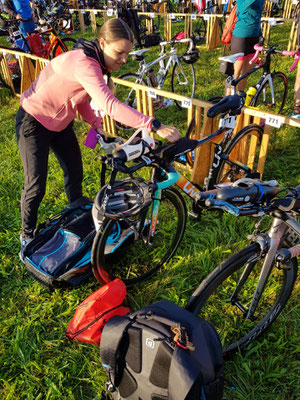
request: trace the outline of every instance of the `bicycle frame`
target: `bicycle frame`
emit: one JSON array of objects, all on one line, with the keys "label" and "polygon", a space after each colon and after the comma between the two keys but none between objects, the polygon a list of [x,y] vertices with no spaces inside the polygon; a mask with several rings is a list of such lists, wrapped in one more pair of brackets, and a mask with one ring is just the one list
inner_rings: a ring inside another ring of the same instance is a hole
[{"label": "bicycle frame", "polygon": [[[36,32],[41,38],[43,42],[43,55],[37,54],[34,55],[41,56],[44,58],[49,58],[58,41],[60,44],[61,48],[66,51],[64,43],[61,40],[59,36],[54,33],[52,28],[51,28],[41,33]],[[18,27],[15,24],[9,31],[10,35],[9,37],[11,42],[18,48],[31,54],[34,54],[28,42],[30,35],[26,37],[22,34],[20,30],[13,30]],[[23,43],[23,47],[18,47],[17,40],[22,38]],[[49,47],[45,43],[44,38],[45,34],[49,40]]]},{"label": "bicycle frame", "polygon": [[[236,80],[234,78],[231,82],[231,94],[235,94],[236,90],[235,90],[238,83],[242,80],[246,78],[253,73],[262,68],[263,68],[263,73],[256,84],[254,85],[257,90],[251,101],[249,105],[252,106],[255,104],[256,98],[257,98],[259,93],[259,89],[268,81],[269,82],[272,98],[273,105],[275,102],[275,94],[273,82],[272,78],[272,74],[270,71],[270,57],[268,57],[268,58],[262,65],[254,66],[252,69]],[[265,99],[265,92],[264,94],[264,101]]]},{"label": "bicycle frame", "polygon": [[[160,54],[157,59],[154,60],[149,62],[150,63],[145,63],[145,60],[142,60],[140,63],[139,69],[137,73],[139,76],[139,82],[142,82],[146,74],[146,77],[148,86],[152,86],[151,80],[147,77],[147,73],[150,68],[154,65],[158,63],[160,67],[158,71],[163,73],[162,77],[157,87],[158,89],[162,89],[162,87],[164,83],[167,76],[169,70],[171,66],[176,64],[176,63],[180,65],[179,58],[174,48],[172,48],[168,53],[164,54],[160,53]],[[168,59],[167,63],[165,66],[164,60],[165,60]]]},{"label": "bicycle frame", "polygon": [[[255,291],[250,305],[248,311],[236,301],[239,293],[251,272],[256,260],[251,260],[244,270],[238,283],[232,295],[230,300],[233,305],[235,305],[244,313],[245,317],[251,320],[255,320],[255,312],[263,292],[272,269],[274,268],[276,254],[286,235],[290,235],[296,233],[296,236],[292,235],[293,239],[292,245],[299,243],[300,229],[300,224],[289,214],[281,211],[277,217],[275,216],[271,227],[267,233],[257,235],[254,240],[261,246],[261,254],[266,254]],[[279,304],[271,317],[273,320],[280,311],[280,306]]]},{"label": "bicycle frame", "polygon": [[[215,143],[216,145],[210,169],[205,186],[205,190],[211,189],[210,184],[211,179],[215,170],[219,165],[221,160],[224,155],[224,145],[219,144],[226,138],[229,137],[233,130],[233,128],[228,130],[225,128],[220,128],[216,130],[216,131],[202,139],[200,144],[199,142],[199,146],[205,143]],[[202,191],[199,187],[195,186],[192,182],[175,169],[178,176],[177,180],[173,183],[180,189],[189,197],[194,200],[198,193]],[[152,180],[157,181],[156,177],[161,175],[161,171],[165,172],[162,167],[154,167],[152,175]],[[246,172],[249,168],[245,166]]]}]

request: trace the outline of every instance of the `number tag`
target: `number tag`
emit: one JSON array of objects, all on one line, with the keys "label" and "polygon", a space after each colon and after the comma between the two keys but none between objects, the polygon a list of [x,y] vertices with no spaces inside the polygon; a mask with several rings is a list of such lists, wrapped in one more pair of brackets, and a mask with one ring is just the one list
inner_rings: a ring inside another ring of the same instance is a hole
[{"label": "number tag", "polygon": [[70,14],[73,14],[74,13],[74,9],[69,9]]},{"label": "number tag", "polygon": [[221,118],[219,122],[219,127],[232,128],[234,128],[236,123],[236,117],[234,116],[228,116],[230,117]]},{"label": "number tag", "polygon": [[150,18],[154,19],[155,17],[155,13],[150,13]]},{"label": "number tag", "polygon": [[270,26],[276,26],[277,25],[276,20],[276,18],[269,18],[268,23]]},{"label": "number tag", "polygon": [[204,15],[204,17],[203,17],[205,21],[207,21],[211,18],[210,17],[209,15]]},{"label": "number tag", "polygon": [[196,14],[191,14],[191,20],[196,20]]},{"label": "number tag", "polygon": [[280,128],[283,122],[284,122],[284,119],[285,118],[276,116],[268,115],[266,119],[266,125],[269,125],[273,127]]},{"label": "number tag", "polygon": [[93,10],[93,12],[96,16],[98,12],[97,10]]},{"label": "number tag", "polygon": [[108,17],[109,16],[113,16],[113,9],[108,9],[106,13]]},{"label": "number tag", "polygon": [[228,0],[222,0],[222,3],[220,4],[227,4],[228,2]]},{"label": "number tag", "polygon": [[85,14],[85,10],[81,10],[81,14]]},{"label": "number tag", "polygon": [[183,100],[182,100],[181,104],[182,108],[184,108],[191,109],[192,107],[192,100],[190,99],[185,99]]},{"label": "number tag", "polygon": [[156,99],[156,94],[155,90],[151,89],[147,89],[149,90],[147,92],[149,97],[155,99]]},{"label": "number tag", "polygon": [[170,20],[175,19],[175,15],[176,14],[172,13],[170,14],[169,15],[169,19],[172,19]]}]

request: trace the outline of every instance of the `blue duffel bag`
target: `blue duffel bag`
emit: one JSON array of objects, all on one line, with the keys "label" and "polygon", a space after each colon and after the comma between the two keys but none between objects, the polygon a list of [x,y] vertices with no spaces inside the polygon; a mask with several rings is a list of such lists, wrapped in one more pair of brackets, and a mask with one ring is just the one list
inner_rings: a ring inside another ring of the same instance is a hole
[{"label": "blue duffel bag", "polygon": [[89,199],[82,197],[64,209],[59,213],[48,219],[37,227],[33,240],[25,247],[24,252],[25,266],[28,272],[40,283],[50,289],[75,286],[83,282],[92,274],[91,263],[91,252],[93,240],[95,236],[95,229],[91,212],[93,203]]}]

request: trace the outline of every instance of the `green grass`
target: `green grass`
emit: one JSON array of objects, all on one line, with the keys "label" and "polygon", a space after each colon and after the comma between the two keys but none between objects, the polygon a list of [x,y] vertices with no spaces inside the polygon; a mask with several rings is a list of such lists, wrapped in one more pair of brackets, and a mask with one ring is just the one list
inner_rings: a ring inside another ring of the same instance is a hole
[{"label": "green grass", "polygon": [[[0,283],[1,287],[0,364],[0,398],[4,400],[76,400],[99,399],[106,378],[101,365],[98,347],[66,340],[64,334],[78,304],[99,287],[98,283],[93,279],[79,287],[69,291],[57,290],[50,293],[31,278],[18,258],[20,226],[20,194],[23,182],[23,171],[16,143],[14,126],[19,100],[12,97],[9,91],[0,89],[0,124],[1,128],[0,165]],[[185,236],[176,255],[166,267],[149,281],[130,290],[125,303],[134,310],[162,299],[169,299],[183,306],[202,279],[224,259],[247,244],[247,236],[253,229],[255,221],[248,218],[235,218],[229,215],[205,213],[200,222],[188,221]],[[251,344],[244,352],[236,354],[233,358],[224,363],[227,379],[236,387],[234,391],[226,387],[224,399],[229,400],[300,400],[299,370],[300,366],[299,315],[299,279],[295,287],[293,296],[280,316],[262,337]],[[299,129],[284,127],[279,130],[274,129],[267,157],[264,179],[278,179],[282,186],[292,186],[300,183],[300,170]],[[221,54],[221,48],[207,52],[202,45],[200,59],[195,66],[197,78],[196,98],[207,99],[211,96],[223,93],[224,77],[218,73],[217,57]],[[39,210],[39,220],[41,221],[66,206],[62,172],[54,156],[50,154],[47,192]],[[81,145],[84,165],[84,194],[94,198],[99,188],[100,166],[98,159],[98,149],[93,151]],[[159,111],[157,116],[183,130],[185,114],[174,107]],[[286,48],[289,28],[283,26],[274,28],[270,43],[278,42],[282,48]],[[285,113],[289,113],[292,109],[293,87],[295,76],[294,72],[288,75],[290,91]],[[76,121],[75,127],[80,145],[89,127]],[[280,69],[286,73],[291,60],[278,58]],[[125,73],[134,68],[132,60],[121,73]],[[92,35],[88,30],[84,36],[91,39]],[[71,37],[80,37],[80,32]]]}]

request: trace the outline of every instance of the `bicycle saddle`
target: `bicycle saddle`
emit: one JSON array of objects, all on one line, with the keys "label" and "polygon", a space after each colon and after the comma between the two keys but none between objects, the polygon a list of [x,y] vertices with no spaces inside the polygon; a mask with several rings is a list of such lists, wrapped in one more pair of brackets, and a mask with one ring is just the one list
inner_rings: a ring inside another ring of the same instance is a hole
[{"label": "bicycle saddle", "polygon": [[240,57],[244,56],[244,53],[238,53],[228,56],[219,57],[218,60],[227,62],[234,63],[238,57]]},{"label": "bicycle saddle", "polygon": [[233,114],[238,114],[241,110],[244,104],[244,99],[242,96],[238,95],[230,95],[221,99],[217,104],[213,106],[208,110],[207,115],[210,119],[224,112],[229,112],[229,111]]},{"label": "bicycle saddle", "polygon": [[151,49],[145,48],[143,49],[141,49],[130,52],[129,55],[136,56],[140,57],[141,56],[146,52],[150,50]]}]

